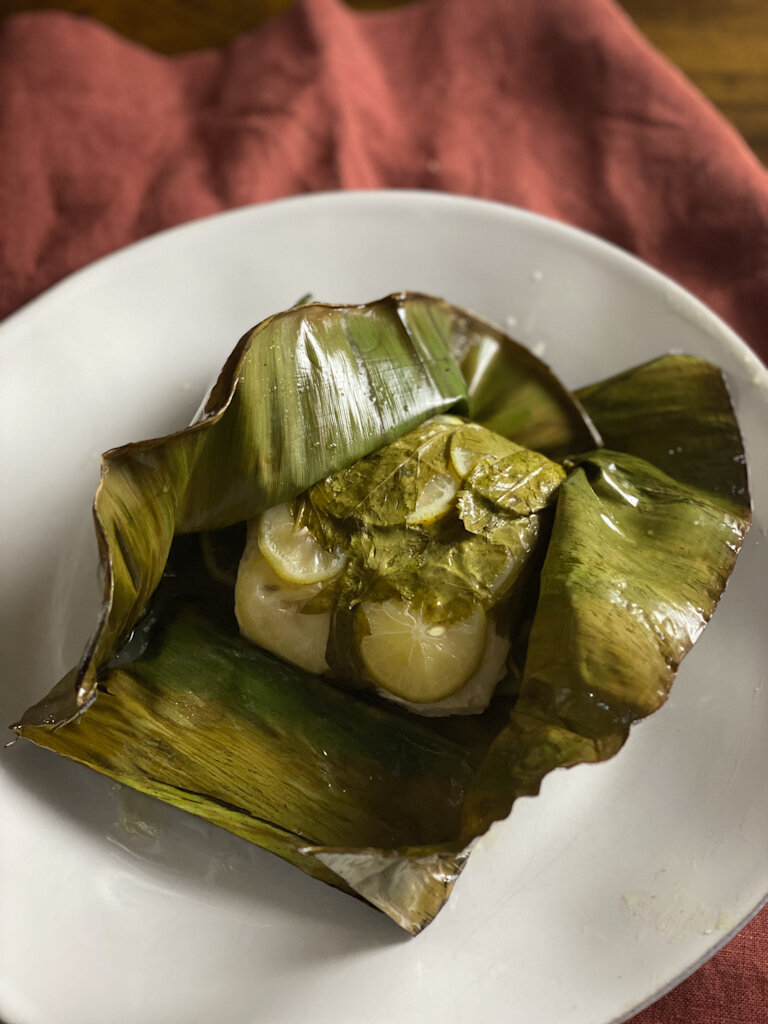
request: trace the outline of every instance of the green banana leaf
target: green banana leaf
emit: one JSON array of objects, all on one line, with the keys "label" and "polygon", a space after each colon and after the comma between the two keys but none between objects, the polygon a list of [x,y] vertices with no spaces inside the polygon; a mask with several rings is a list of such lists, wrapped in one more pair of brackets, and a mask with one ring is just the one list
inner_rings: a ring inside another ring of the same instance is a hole
[{"label": "green banana leaf", "polygon": [[[311,875],[369,901],[413,934],[429,923],[446,901],[474,839],[507,814],[518,796],[537,793],[542,779],[553,768],[604,759],[620,749],[632,722],[663,704],[678,665],[714,611],[749,523],[750,506],[742,443],[720,370],[696,358],[666,357],[571,396],[541,362],[482,320],[431,297],[405,294],[361,307],[302,306],[267,320],[241,339],[212,392],[199,423],[174,435],[107,453],[94,511],[106,580],[103,616],[83,661],[15,726],[17,733],[145,792],[196,813],[290,861]],[[519,694],[499,691],[484,714],[424,719],[365,694],[345,692],[250,645],[237,634],[230,589],[212,574],[198,531],[218,530],[238,546],[239,522],[291,497],[447,408],[473,417],[515,441],[562,461],[565,471],[538,585],[531,592],[532,618]]]}]

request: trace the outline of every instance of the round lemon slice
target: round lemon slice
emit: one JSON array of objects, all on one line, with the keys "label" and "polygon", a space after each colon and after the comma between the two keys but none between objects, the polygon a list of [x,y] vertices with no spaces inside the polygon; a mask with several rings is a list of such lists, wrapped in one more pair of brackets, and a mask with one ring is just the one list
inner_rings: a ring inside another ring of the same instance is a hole
[{"label": "round lemon slice", "polygon": [[345,564],[346,555],[340,551],[329,552],[318,543],[307,528],[296,525],[289,504],[283,504],[274,507],[263,513],[258,522],[257,534],[260,550],[275,572],[284,580],[299,584],[311,584],[325,581],[336,575]]},{"label": "round lemon slice", "polygon": [[410,525],[428,525],[438,520],[448,513],[454,504],[458,489],[458,483],[455,477],[449,473],[438,473],[429,479],[419,495],[414,509],[406,518],[406,522]]},{"label": "round lemon slice", "polygon": [[429,621],[409,603],[396,598],[381,602],[364,602],[361,606],[371,632],[360,640],[360,653],[363,663],[373,682],[389,693],[408,701],[423,703],[441,700],[460,689],[475,672],[482,658],[486,640],[485,615],[479,606],[465,617],[447,625],[439,625]]},{"label": "round lemon slice", "polygon": [[497,685],[507,674],[507,658],[510,646],[509,638],[498,634],[492,624],[488,622],[483,656],[477,668],[468,681],[452,694],[436,702],[424,703],[394,699],[397,703],[422,716],[435,717],[457,715],[479,714],[486,709],[492,698]]},{"label": "round lemon slice", "polygon": [[293,584],[279,576],[259,550],[257,543],[249,542],[240,564],[235,587],[235,613],[242,634],[257,645],[310,672],[319,674],[328,671],[326,656],[331,617],[330,613],[301,614],[302,607],[322,589],[322,583],[308,584]]}]

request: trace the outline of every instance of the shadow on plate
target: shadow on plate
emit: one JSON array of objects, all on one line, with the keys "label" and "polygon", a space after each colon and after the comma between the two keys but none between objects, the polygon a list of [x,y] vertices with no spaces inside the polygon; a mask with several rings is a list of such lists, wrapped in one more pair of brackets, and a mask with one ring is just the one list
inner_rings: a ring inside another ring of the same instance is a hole
[{"label": "shadow on plate", "polygon": [[61,758],[22,739],[2,751],[2,766],[9,782],[23,788],[31,812],[55,816],[85,832],[96,848],[95,863],[107,864],[125,879],[126,871],[139,891],[151,890],[221,905],[223,911],[234,908],[257,921],[285,926],[292,922],[304,933],[312,934],[319,925],[322,942],[304,943],[302,955],[325,960],[408,941],[409,937],[377,910],[306,875],[286,862],[210,823]]}]

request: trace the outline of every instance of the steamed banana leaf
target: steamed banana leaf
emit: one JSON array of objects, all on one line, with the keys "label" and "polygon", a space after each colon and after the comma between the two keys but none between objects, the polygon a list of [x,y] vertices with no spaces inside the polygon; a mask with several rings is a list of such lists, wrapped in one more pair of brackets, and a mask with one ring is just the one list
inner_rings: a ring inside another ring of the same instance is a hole
[{"label": "steamed banana leaf", "polygon": [[[82,661],[15,727],[18,733],[120,781],[204,817],[290,861],[311,875],[369,901],[413,934],[429,923],[447,899],[475,838],[508,813],[517,797],[537,793],[543,777],[554,768],[605,759],[621,748],[632,722],[656,710],[665,700],[679,663],[713,613],[749,524],[750,506],[742,441],[719,369],[693,357],[669,356],[571,395],[536,357],[483,321],[438,299],[406,293],[356,308],[307,304],[266,320],[243,338],[223,369],[197,424],[176,434],[107,453],[94,510],[106,581],[103,616]],[[263,652],[239,637],[226,575],[212,574],[204,536],[220,538],[222,550],[243,548],[243,521],[380,448],[431,416],[451,409],[562,463],[566,476],[560,485],[543,567],[531,592],[518,693],[502,687],[482,715],[427,720],[365,694],[350,693]]]}]

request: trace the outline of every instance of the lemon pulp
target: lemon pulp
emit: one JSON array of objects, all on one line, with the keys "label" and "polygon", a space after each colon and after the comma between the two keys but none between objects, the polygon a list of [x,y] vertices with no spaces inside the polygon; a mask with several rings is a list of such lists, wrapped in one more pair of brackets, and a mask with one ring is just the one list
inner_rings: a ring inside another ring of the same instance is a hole
[{"label": "lemon pulp", "polygon": [[286,581],[299,584],[314,584],[330,579],[340,571],[347,557],[339,551],[329,552],[319,544],[307,528],[296,524],[289,504],[282,504],[271,508],[262,514],[258,522],[257,532],[259,548],[276,574]]},{"label": "lemon pulp", "polygon": [[453,506],[458,490],[458,483],[455,477],[449,473],[438,473],[431,477],[427,482],[418,497],[414,510],[406,518],[406,522],[411,525],[428,525],[443,517]]},{"label": "lemon pulp", "polygon": [[485,615],[479,606],[461,619],[445,625],[432,622],[408,602],[395,598],[380,602],[363,602],[362,609],[371,632],[361,638],[359,649],[363,663],[373,682],[389,693],[408,701],[423,703],[438,701],[457,691],[473,675],[482,658],[486,642]]},{"label": "lemon pulp", "polygon": [[498,684],[507,675],[507,661],[510,645],[509,638],[498,633],[490,621],[488,621],[484,651],[480,662],[474,673],[460,688],[450,695],[440,700],[428,703],[421,703],[389,697],[415,713],[429,717],[440,717],[458,714],[478,714],[486,709]]}]

